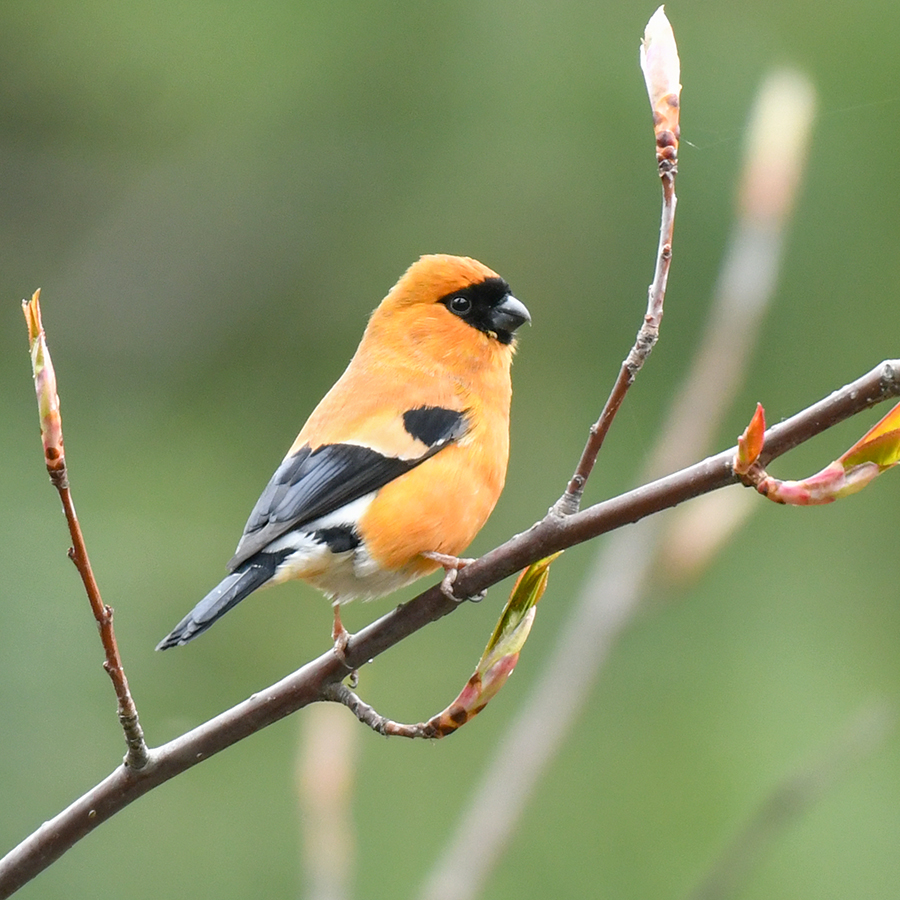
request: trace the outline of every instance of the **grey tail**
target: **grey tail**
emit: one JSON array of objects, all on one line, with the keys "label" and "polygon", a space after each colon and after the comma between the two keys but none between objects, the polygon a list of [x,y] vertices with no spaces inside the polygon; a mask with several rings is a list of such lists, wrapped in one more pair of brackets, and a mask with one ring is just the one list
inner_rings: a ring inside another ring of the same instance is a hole
[{"label": "grey tail", "polygon": [[194,608],[157,646],[156,650],[163,650],[188,643],[202,633],[246,597],[271,579],[285,554],[258,553],[220,582],[218,586],[205,596]]}]

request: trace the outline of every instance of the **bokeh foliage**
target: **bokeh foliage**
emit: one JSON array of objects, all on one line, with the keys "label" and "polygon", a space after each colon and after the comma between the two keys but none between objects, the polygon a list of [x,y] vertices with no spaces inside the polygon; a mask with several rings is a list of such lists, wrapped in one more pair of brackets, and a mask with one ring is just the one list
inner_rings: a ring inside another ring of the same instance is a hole
[{"label": "bokeh foliage", "polygon": [[[632,3],[438,2],[148,2],[127,7],[104,0],[0,5],[0,499],[4,578],[0,602],[0,848],[6,849],[109,771],[123,752],[93,623],[65,552],[65,528],[43,467],[19,300],[39,286],[57,371],[75,499],[150,743],[160,743],[279,677],[327,646],[330,609],[311,589],[288,585],[252,599],[191,648],[155,655],[153,645],[222,572],[250,507],[305,416],[348,361],[370,309],[420,252],[472,254],[502,273],[533,312],[514,370],[513,452],[506,494],[473,550],[482,551],[540,517],[560,492],[640,319],[655,252],[659,196],[637,41],[653,7]],[[900,605],[896,475],[890,473],[862,494],[822,510],[763,508],[698,584],[658,595],[618,647],[582,723],[549,773],[490,889],[490,896],[678,897],[696,882],[737,827],[783,775],[827,745],[859,706],[875,696],[900,704]],[[900,5],[874,0],[828,5],[796,0],[737,5],[687,0],[667,8],[678,38],[685,85],[676,248],[661,342],[614,428],[589,492],[594,500],[630,485],[702,323],[729,221],[743,126],[756,85],[773,64],[793,64],[809,73],[821,96],[814,143],[776,301],[747,386],[719,441],[730,445],[760,399],[774,422],[898,352],[896,115]],[[130,896],[297,897],[301,882],[293,766],[302,712],[137,802],[20,893],[23,898],[96,898],[128,881]],[[408,897],[444,841],[480,767],[527,688],[593,550],[581,547],[560,560],[515,678],[474,724],[436,747],[362,734],[357,810],[360,898]],[[900,876],[900,737],[894,735],[790,829],[745,884],[745,898],[894,897]],[[414,638],[363,672],[362,694],[392,719],[418,721],[444,706],[470,673],[507,591],[503,589]],[[866,429],[856,422],[780,461],[775,474],[801,476],[833,459]],[[354,629],[388,605],[348,607],[344,621]]]}]

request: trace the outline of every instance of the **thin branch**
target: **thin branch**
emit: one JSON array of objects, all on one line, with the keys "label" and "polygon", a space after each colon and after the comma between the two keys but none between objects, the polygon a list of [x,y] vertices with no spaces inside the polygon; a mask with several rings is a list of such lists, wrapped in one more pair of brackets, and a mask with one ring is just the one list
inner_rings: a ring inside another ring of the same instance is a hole
[{"label": "thin branch", "polygon": [[125,765],[135,769],[141,769],[148,761],[148,752],[136,707],[131,694],[118,648],[113,625],[113,609],[103,602],[90,562],[85,542],[72,497],[66,463],[56,378],[42,323],[38,289],[30,301],[23,301],[23,310],[28,326],[35,386],[37,396],[45,461],[51,482],[59,493],[72,542],[68,555],[75,565],[82,580],[100,635],[105,655],[104,668],[112,680],[118,703],[118,717],[123,730],[127,747]]},{"label": "thin branch", "polygon": [[648,23],[641,49],[641,61],[653,113],[657,165],[662,187],[662,206],[660,230],[654,276],[648,290],[647,310],[633,346],[623,362],[611,392],[596,423],[590,428],[587,442],[567,488],[554,507],[556,515],[570,515],[579,509],[584,490],[610,427],[630,388],[658,340],[671,257],[677,199],[675,189],[679,135],[680,99],[680,67],[673,32],[661,6]]},{"label": "thin branch", "polygon": [[[79,572],[97,623],[105,655],[103,667],[112,680],[118,703],[117,715],[124,734],[127,748],[124,765],[139,770],[148,763],[148,750],[140,723],[137,709],[132,697],[118,647],[113,625],[113,608],[103,603],[98,586],[94,577],[82,531],[76,513],[67,477],[65,487],[53,481],[59,492],[73,545],[68,554]],[[63,475],[67,474],[63,466]]]},{"label": "thin branch", "polygon": [[[447,598],[437,584],[350,637],[342,663],[332,649],[289,676],[160,748],[150,750],[147,764],[140,771],[124,765],[44,825],[0,860],[0,900],[9,896],[59,858],[80,839],[142,795],[220,751],[313,702],[323,699],[326,686],[341,680],[353,669],[359,668],[426,625],[461,607]],[[551,553],[571,547],[694,497],[737,482],[730,468],[736,447],[731,448],[681,471],[567,517],[549,514],[525,533],[516,536],[460,571],[457,583],[460,591],[472,596]],[[768,431],[764,455],[767,462],[851,416],[887,398],[900,396],[900,360],[891,360]]]},{"label": "thin branch", "polygon": [[361,722],[381,734],[414,738],[437,739],[448,737],[480,714],[503,687],[514,670],[534,622],[537,606],[547,587],[550,567],[560,554],[556,553],[528,566],[519,575],[484,651],[473,672],[454,699],[443,709],[425,721],[412,724],[404,724],[388,719],[362,700],[348,687],[341,683],[326,686],[323,698],[346,705]]},{"label": "thin branch", "polygon": [[670,263],[676,201],[673,170],[662,177],[664,197],[655,277],[649,289],[648,309],[633,346],[621,366],[615,383],[596,423],[591,426],[588,439],[573,475],[565,491],[554,507],[558,515],[570,515],[579,509],[584,490],[610,427],[629,390],[650,354],[658,338],[663,311],[663,302]]},{"label": "thin branch", "polygon": [[323,699],[339,703],[347,707],[359,721],[381,735],[428,739],[436,736],[434,726],[429,722],[406,724],[395,722],[378,713],[373,707],[364,701],[343,682],[328,684],[323,690]]}]

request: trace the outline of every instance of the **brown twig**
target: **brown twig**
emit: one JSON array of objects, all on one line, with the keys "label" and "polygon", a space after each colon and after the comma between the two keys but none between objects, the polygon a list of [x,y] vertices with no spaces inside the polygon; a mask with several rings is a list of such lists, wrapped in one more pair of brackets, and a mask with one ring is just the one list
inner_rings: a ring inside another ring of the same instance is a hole
[{"label": "brown twig", "polygon": [[23,301],[23,309],[29,331],[34,378],[38,403],[45,460],[51,482],[59,493],[72,542],[68,554],[79,572],[94,616],[97,623],[105,655],[104,668],[112,680],[118,703],[118,717],[124,733],[127,747],[125,766],[139,770],[148,762],[148,751],[120,656],[113,626],[113,610],[103,602],[90,562],[71,492],[66,464],[56,379],[42,324],[38,289],[30,301]]},{"label": "brown twig", "polygon": [[[332,649],[279,682],[162,747],[150,750],[147,764],[141,770],[124,765],[44,825],[0,860],[0,900],[8,896],[51,864],[85,835],[142,795],[211,756],[310,703],[322,700],[326,686],[341,680],[350,668],[359,668],[426,625],[461,608],[435,585],[350,637],[343,662]],[[730,468],[735,451],[733,447],[692,466],[565,518],[549,514],[525,533],[516,536],[459,572],[460,590],[472,596],[549,554],[581,543],[694,497],[737,482]],[[768,462],[849,417],[891,397],[900,396],[900,360],[888,360],[855,381],[767,431],[764,455]]]},{"label": "brown twig", "polygon": [[429,722],[410,724],[399,723],[389,719],[379,713],[342,682],[327,684],[322,692],[323,699],[344,705],[354,714],[359,721],[378,733],[387,736],[430,739],[437,736],[433,725]]},{"label": "brown twig", "polygon": [[[486,647],[473,672],[454,699],[443,709],[425,721],[413,724],[402,724],[384,717],[342,683],[327,685],[323,693],[324,698],[347,706],[361,722],[380,734],[410,738],[439,739],[453,734],[480,714],[503,687],[515,669],[523,647],[530,633],[536,614],[536,607],[547,588],[550,566],[562,554],[556,553],[526,567],[519,575]],[[351,687],[357,687],[351,677]]]},{"label": "brown twig", "polygon": [[598,419],[590,428],[588,439],[578,463],[565,491],[553,508],[555,515],[570,515],[578,511],[586,485],[610,427],[630,388],[658,340],[671,257],[677,199],[675,189],[679,135],[680,93],[680,68],[672,30],[661,7],[649,22],[642,45],[641,60],[653,112],[657,165],[661,181],[663,198],[659,239],[654,276],[648,290],[647,310],[633,346],[621,365],[617,378]]},{"label": "brown twig", "polygon": [[148,763],[148,752],[136,707],[131,694],[119,651],[113,625],[113,609],[104,603],[94,576],[68,484],[62,486],[53,481],[59,492],[73,545],[68,552],[80,575],[97,623],[105,655],[103,667],[112,680],[118,703],[117,715],[124,733],[127,749],[125,765],[139,770]]},{"label": "brown twig", "polygon": [[570,515],[578,511],[587,481],[591,473],[610,427],[630,388],[650,354],[658,338],[663,309],[665,290],[671,258],[676,198],[674,187],[675,166],[662,176],[664,198],[656,270],[653,282],[650,286],[647,311],[632,348],[622,363],[615,383],[596,423],[591,426],[588,439],[578,463],[565,491],[553,508],[557,515]]}]

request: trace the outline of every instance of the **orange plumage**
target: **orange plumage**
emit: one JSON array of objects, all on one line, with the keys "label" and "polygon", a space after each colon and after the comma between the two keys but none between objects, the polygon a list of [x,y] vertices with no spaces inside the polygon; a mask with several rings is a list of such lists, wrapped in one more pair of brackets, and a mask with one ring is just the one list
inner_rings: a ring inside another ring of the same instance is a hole
[{"label": "orange plumage", "polygon": [[509,440],[510,372],[516,328],[530,319],[527,311],[497,274],[473,259],[443,255],[424,256],[408,269],[371,316],[361,342],[345,372],[312,413],[255,507],[229,567],[232,571],[159,645],[160,650],[189,641],[257,587],[298,577],[318,587],[336,603],[381,596],[440,567],[426,552],[458,557],[482,527],[498,499],[505,480]]}]

